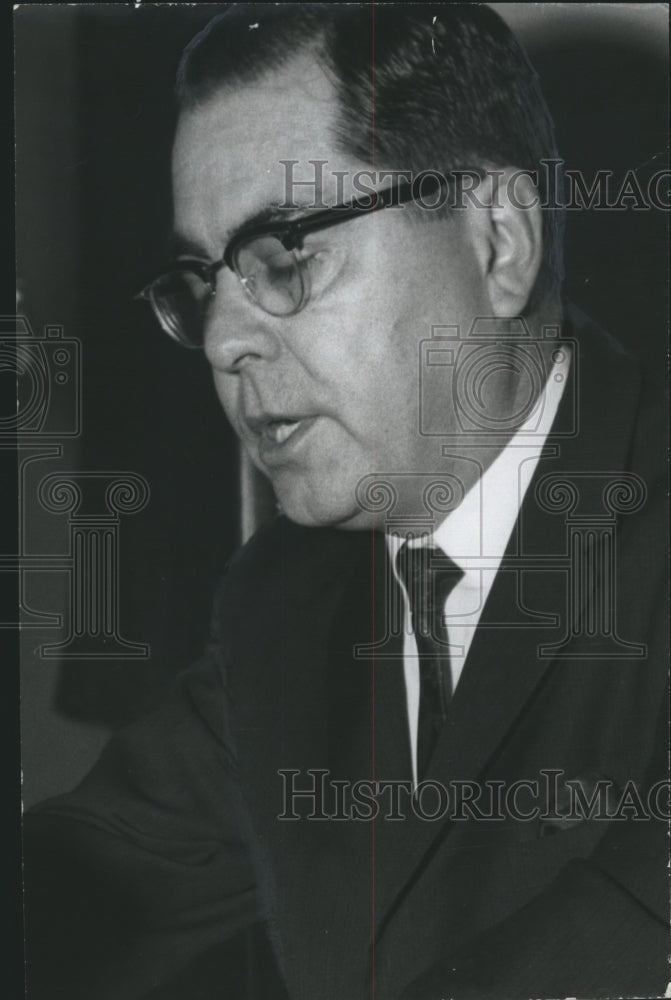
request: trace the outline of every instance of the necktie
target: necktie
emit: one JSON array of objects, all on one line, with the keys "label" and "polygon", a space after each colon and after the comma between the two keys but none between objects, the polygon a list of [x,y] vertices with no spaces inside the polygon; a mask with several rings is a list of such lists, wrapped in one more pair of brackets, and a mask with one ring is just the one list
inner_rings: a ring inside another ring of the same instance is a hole
[{"label": "necktie", "polygon": [[411,548],[406,541],[398,552],[396,563],[398,573],[406,588],[410,605],[412,624],[419,656],[420,678],[420,695],[417,746],[417,777],[420,782],[426,772],[447,713],[447,706],[452,694],[452,684],[447,629],[443,622],[444,604],[453,588],[463,576],[463,572],[439,548],[426,546]]}]

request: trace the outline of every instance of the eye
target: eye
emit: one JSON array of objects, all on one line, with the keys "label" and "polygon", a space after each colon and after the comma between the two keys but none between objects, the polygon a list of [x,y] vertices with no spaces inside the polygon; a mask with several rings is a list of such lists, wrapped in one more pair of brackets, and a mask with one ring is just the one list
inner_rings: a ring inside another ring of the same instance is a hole
[{"label": "eye", "polygon": [[344,249],[331,246],[310,249],[307,245],[298,252],[298,258],[303,269],[309,274],[311,287],[313,295],[326,291],[339,274],[342,268],[345,257]]},{"label": "eye", "polygon": [[[273,284],[283,285],[291,275],[295,267],[295,263],[292,254],[280,246],[263,261],[262,267],[265,273],[266,278]],[[251,272],[253,277],[255,272]]]},{"label": "eye", "polygon": [[175,259],[173,266],[175,270],[180,269],[187,271],[192,271],[196,273],[201,274],[208,269],[212,262],[205,257],[181,256]]},{"label": "eye", "polygon": [[303,266],[308,269],[313,276],[318,275],[324,268],[328,266],[329,261],[330,251],[326,249],[322,249],[311,253],[301,253],[299,258]]}]

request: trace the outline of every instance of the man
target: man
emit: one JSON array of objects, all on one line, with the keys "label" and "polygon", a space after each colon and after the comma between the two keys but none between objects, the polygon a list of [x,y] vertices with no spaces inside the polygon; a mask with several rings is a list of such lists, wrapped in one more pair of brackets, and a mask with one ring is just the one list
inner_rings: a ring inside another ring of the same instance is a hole
[{"label": "man", "polygon": [[170,336],[205,350],[223,408],[256,466],[270,479],[282,512],[231,561],[215,602],[212,638],[202,662],[183,676],[162,708],[115,739],[80,788],[35,810],[28,825],[28,911],[43,914],[27,952],[36,995],[105,998],[218,996],[255,994],[236,981],[225,942],[257,927],[245,976],[263,970],[257,994],[303,998],[597,996],[661,993],[666,985],[665,670],[663,634],[659,412],[631,357],[561,301],[561,218],[552,127],[532,68],[503,23],[486,6],[241,8],[218,17],[187,49],[178,74],[179,119],[173,153],[175,261],[144,293]]}]

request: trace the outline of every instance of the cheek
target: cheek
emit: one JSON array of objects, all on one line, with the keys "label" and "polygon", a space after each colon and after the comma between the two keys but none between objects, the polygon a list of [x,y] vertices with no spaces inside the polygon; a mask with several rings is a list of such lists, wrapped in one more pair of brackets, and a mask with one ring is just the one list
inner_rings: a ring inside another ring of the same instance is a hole
[{"label": "cheek", "polygon": [[427,334],[422,323],[418,322],[416,305],[396,285],[377,282],[374,293],[350,298],[336,327],[326,335],[327,345],[315,355],[316,365],[326,386],[329,400],[337,410],[338,420],[372,451],[385,448],[391,440],[407,436],[417,425],[419,358],[419,343]]},{"label": "cheek", "polygon": [[320,359],[324,363],[322,370],[327,399],[337,412],[339,422],[372,441],[386,440],[391,426],[407,420],[409,408],[416,394],[418,367],[418,339],[406,323],[393,316],[379,314],[373,321],[364,325],[359,321],[356,329],[343,330],[336,347]]}]

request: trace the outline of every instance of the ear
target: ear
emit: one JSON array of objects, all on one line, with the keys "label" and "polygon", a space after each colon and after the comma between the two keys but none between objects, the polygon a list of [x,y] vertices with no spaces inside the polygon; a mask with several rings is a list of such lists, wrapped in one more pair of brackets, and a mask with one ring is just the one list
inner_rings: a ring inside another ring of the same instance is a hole
[{"label": "ear", "polygon": [[542,255],[542,216],[539,193],[528,173],[512,168],[488,170],[477,211],[482,212],[478,225],[483,273],[494,315],[501,317],[519,317],[527,304],[540,267]]}]

